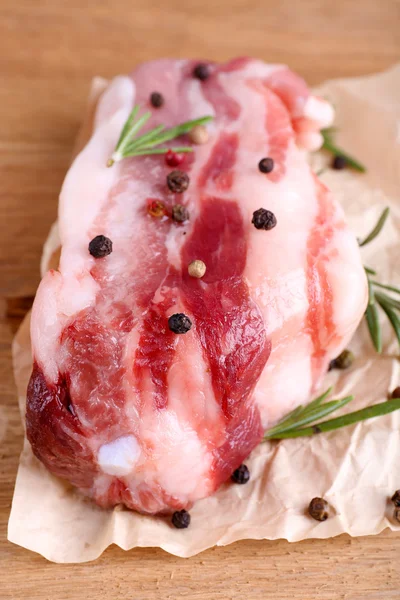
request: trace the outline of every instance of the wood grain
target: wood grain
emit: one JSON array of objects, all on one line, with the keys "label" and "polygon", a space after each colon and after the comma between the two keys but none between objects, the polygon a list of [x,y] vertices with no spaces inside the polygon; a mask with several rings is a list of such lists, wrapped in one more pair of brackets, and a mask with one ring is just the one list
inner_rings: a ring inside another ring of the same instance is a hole
[{"label": "wood grain", "polygon": [[315,600],[400,598],[400,577],[397,566],[399,536],[386,532],[376,537],[354,539],[344,536],[328,541],[311,540],[296,544],[281,542],[241,542],[225,548],[215,548],[189,560],[178,559],[156,549],[125,552],[112,547],[95,563],[84,565],[55,565],[6,541],[6,527],[21,444],[22,434],[11,371],[10,343],[14,331],[29,306],[39,280],[39,261],[42,243],[56,214],[58,192],[67,167],[93,75],[108,77],[130,70],[137,62],[161,56],[228,58],[238,54],[249,54],[273,62],[287,62],[313,85],[327,78],[370,73],[387,68],[400,58],[400,3],[396,0],[336,0],[269,1],[251,0],[221,0],[214,2],[191,0],[150,0],[142,3],[132,0],[97,1],[59,0],[1,0],[0,11],[1,126],[0,131],[0,444],[0,599],[124,599],[187,598],[203,600],[229,599],[234,597]]}]

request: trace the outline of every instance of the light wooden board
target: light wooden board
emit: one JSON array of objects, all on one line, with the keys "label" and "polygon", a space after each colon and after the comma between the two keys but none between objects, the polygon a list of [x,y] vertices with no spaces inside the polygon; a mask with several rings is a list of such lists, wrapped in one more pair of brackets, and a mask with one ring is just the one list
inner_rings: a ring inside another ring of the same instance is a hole
[{"label": "light wooden board", "polygon": [[353,540],[346,536],[326,541],[308,541],[292,545],[285,542],[240,542],[229,547],[213,549],[189,560],[176,559],[156,549],[125,552],[111,547],[97,562],[85,565],[53,565],[38,556],[6,542],[6,527],[22,438],[22,432],[12,380],[10,346],[12,335],[29,305],[39,279],[39,259],[44,238],[56,214],[57,194],[67,167],[92,76],[98,74],[107,77],[129,70],[139,61],[161,56],[226,58],[247,53],[272,62],[287,62],[313,85],[327,78],[376,72],[393,64],[400,56],[400,3],[396,0],[274,0],[168,0],[112,0],[0,0],[0,108],[0,448],[0,599],[107,599],[152,600],[158,598],[212,600],[236,598],[287,600],[400,598],[400,577],[398,567],[400,537],[386,532],[379,536]]}]

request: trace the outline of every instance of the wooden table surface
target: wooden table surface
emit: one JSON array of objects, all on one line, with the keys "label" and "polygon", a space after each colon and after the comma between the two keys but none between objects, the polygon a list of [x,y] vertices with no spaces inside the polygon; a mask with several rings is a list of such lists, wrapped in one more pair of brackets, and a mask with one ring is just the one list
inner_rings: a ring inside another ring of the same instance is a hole
[{"label": "wooden table surface", "polygon": [[247,598],[313,600],[400,598],[400,576],[398,566],[400,537],[386,532],[376,537],[352,539],[345,535],[329,541],[306,541],[301,543],[245,541],[225,548],[215,548],[189,560],[174,558],[157,549],[137,550],[126,553],[113,546],[95,563],[80,565],[56,565],[6,541],[6,529],[22,438],[22,432],[11,371],[10,345],[12,336],[29,306],[39,280],[39,261],[42,243],[56,214],[58,192],[68,164],[91,79],[96,74],[108,77],[130,70],[137,62],[161,56],[226,58],[246,53],[272,62],[287,62],[313,85],[327,78],[372,73],[386,68],[400,59],[400,3],[396,0],[274,0],[168,0],[148,0],[142,3],[134,0],[0,0],[1,125],[0,130],[0,554],[0,599],[116,599],[143,600],[188,598],[202,600],[230,599],[239,595]]}]

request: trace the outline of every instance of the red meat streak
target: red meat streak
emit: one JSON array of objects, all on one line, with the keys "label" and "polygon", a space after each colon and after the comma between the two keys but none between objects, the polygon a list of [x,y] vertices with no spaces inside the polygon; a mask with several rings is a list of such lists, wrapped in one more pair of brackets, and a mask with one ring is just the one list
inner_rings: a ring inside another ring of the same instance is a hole
[{"label": "red meat streak", "polygon": [[274,72],[267,78],[265,82],[269,89],[273,91],[281,100],[287,109],[292,119],[295,119],[302,116],[305,103],[310,94],[309,90],[305,81],[298,75],[286,67]]},{"label": "red meat streak", "polygon": [[323,366],[326,354],[326,346],[328,339],[335,335],[335,326],[333,318],[333,295],[326,267],[328,257],[324,254],[334,234],[332,222],[334,209],[332,204],[329,200],[325,186],[314,176],[318,205],[318,213],[307,241],[307,288],[309,305],[306,320],[307,329],[312,341],[313,349],[311,364],[314,379],[319,374]]},{"label": "red meat streak", "polygon": [[283,102],[274,92],[269,89],[269,83],[254,79],[248,81],[248,86],[260,93],[265,98],[266,109],[265,128],[267,133],[266,140],[266,155],[274,160],[274,167],[273,171],[265,175],[269,181],[276,183],[286,174],[286,156],[290,140],[293,139],[293,131],[289,114]]},{"label": "red meat streak", "polygon": [[[45,465],[51,472],[60,477],[65,478],[78,487],[89,489],[92,485],[97,472],[96,463],[87,443],[86,434],[71,408],[68,382],[65,377],[60,376],[58,382],[54,385],[47,382],[42,370],[35,362],[26,395],[28,399],[26,413],[27,436],[34,453]],[[75,468],[71,473],[71,457],[74,457]],[[74,437],[70,436],[73,431]]]},{"label": "red meat streak", "polygon": [[225,414],[227,442],[223,446],[214,450],[214,462],[215,486],[225,480],[250,452],[259,441],[263,433],[258,410],[251,404],[251,394],[268,359],[271,347],[266,335],[265,325],[257,307],[250,298],[249,291],[243,277],[247,253],[246,229],[237,200],[224,200],[216,195],[207,194],[207,188],[226,193],[232,188],[238,143],[237,134],[222,133],[215,144],[209,159],[200,174],[197,183],[201,196],[201,211],[197,218],[192,234],[182,250],[182,263],[187,264],[199,257],[207,264],[207,271],[201,282],[190,277],[186,272],[183,276],[183,292],[185,303],[195,320],[196,328],[203,350],[204,359],[209,365],[215,397]]},{"label": "red meat streak", "polygon": [[[327,190],[316,177],[314,177],[318,204],[318,214],[308,239],[307,246],[307,291],[309,306],[306,319],[306,326],[312,341],[313,349],[311,364],[314,379],[318,377],[325,362],[326,346],[329,339],[335,335],[335,325],[333,319],[333,295],[326,269],[326,262],[328,258],[324,253],[332,238],[334,231],[331,224],[333,216],[333,207],[327,195]],[[286,170],[285,159],[289,143],[293,136],[291,123],[287,110],[294,111],[294,105],[289,100],[291,86],[302,84],[302,80],[296,76],[291,78],[286,84],[278,79],[274,83],[273,76],[262,85],[258,80],[250,80],[249,85],[264,94],[267,104],[266,128],[268,135],[268,155],[274,159],[274,169],[271,173],[266,175],[270,181],[277,182],[284,175]],[[269,87],[273,88],[275,92],[269,91]],[[276,96],[274,92],[279,94],[280,98]]]}]

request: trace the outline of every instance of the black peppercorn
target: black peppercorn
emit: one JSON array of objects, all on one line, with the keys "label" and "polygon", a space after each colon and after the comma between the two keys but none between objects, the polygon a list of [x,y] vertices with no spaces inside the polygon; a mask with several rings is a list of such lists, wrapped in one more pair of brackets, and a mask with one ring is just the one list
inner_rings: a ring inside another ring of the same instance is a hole
[{"label": "black peppercorn", "polygon": [[231,476],[231,480],[235,483],[240,484],[244,484],[248,482],[250,478],[250,472],[248,468],[245,464],[242,464],[233,472]]},{"label": "black peppercorn", "polygon": [[190,319],[185,314],[181,313],[176,313],[171,316],[168,320],[169,329],[173,332],[177,334],[184,334],[188,332],[192,327],[192,323]]},{"label": "black peppercorn", "polygon": [[259,170],[263,173],[271,173],[274,167],[274,162],[272,158],[268,157],[267,158],[263,158],[258,164],[258,166]]},{"label": "black peppercorn", "polygon": [[340,155],[336,155],[333,160],[332,163],[332,168],[336,170],[340,170],[344,169],[347,165],[347,161],[346,158]]},{"label": "black peppercorn", "polygon": [[253,214],[252,222],[257,229],[269,230],[273,228],[277,225],[277,220],[274,214],[270,211],[263,208],[261,208],[256,211]]},{"label": "black peppercorn", "polygon": [[183,206],[179,204],[177,204],[172,207],[172,219],[177,222],[181,223],[187,221],[189,218],[189,213],[186,207]]},{"label": "black peppercorn", "polygon": [[[395,399],[400,398],[400,386],[398,386],[392,391],[391,395],[391,399]],[[400,504],[399,505],[400,507]]]},{"label": "black peppercorn", "polygon": [[193,72],[193,76],[198,79],[202,81],[204,81],[208,79],[210,75],[210,70],[208,65],[204,63],[200,63],[194,68]]},{"label": "black peppercorn", "polygon": [[309,515],[314,519],[320,521],[325,521],[329,515],[328,510],[329,506],[327,502],[322,498],[317,497],[312,499],[309,505],[308,510]]},{"label": "black peppercorn", "polygon": [[185,510],[181,510],[173,513],[172,518],[172,523],[176,528],[180,529],[184,529],[189,527],[191,519],[190,514]]},{"label": "black peppercorn", "polygon": [[164,103],[164,98],[161,93],[157,92],[152,92],[150,97],[150,101],[151,105],[155,108],[160,108]]},{"label": "black peppercorn", "polygon": [[400,507],[400,490],[397,490],[393,495],[391,499],[391,500],[396,507]]},{"label": "black peppercorn", "polygon": [[112,241],[104,235],[99,235],[93,238],[89,244],[89,251],[92,256],[96,258],[102,258],[108,255],[112,252]]},{"label": "black peppercorn", "polygon": [[336,358],[331,361],[329,365],[329,370],[336,369],[341,369],[341,370],[349,368],[352,364],[354,360],[354,354],[350,351],[346,349]]},{"label": "black peppercorn", "polygon": [[167,175],[167,183],[168,187],[172,192],[177,193],[182,193],[188,189],[189,183],[189,176],[184,172],[180,170],[174,170]]}]

